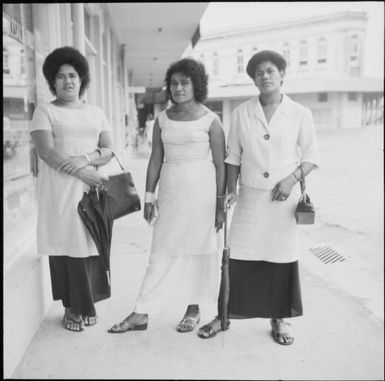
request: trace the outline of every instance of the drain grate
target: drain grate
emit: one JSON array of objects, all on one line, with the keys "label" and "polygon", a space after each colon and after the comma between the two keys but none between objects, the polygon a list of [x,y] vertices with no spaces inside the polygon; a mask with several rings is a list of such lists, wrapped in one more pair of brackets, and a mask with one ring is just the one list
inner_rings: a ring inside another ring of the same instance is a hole
[{"label": "drain grate", "polygon": [[346,260],[343,256],[330,247],[328,246],[321,246],[323,247],[311,248],[309,250],[310,252],[321,261],[325,263],[326,264],[332,264],[338,262],[342,262]]}]

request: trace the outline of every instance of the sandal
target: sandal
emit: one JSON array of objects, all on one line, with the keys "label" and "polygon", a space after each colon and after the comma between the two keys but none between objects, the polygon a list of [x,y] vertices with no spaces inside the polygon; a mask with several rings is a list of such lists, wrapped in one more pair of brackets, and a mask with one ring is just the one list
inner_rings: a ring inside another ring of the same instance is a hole
[{"label": "sandal", "polygon": [[78,321],[70,317],[65,315],[63,318],[63,324],[64,328],[73,332],[80,332],[84,330],[84,324],[83,320]]},{"label": "sandal", "polygon": [[[187,315],[183,317],[183,318],[178,324],[176,330],[179,332],[184,333],[193,331],[197,325],[200,321],[200,317],[199,315],[195,317]],[[182,328],[185,327],[187,328]]]},{"label": "sandal", "polygon": [[133,324],[129,322],[129,320],[130,316],[129,316],[120,323],[116,324],[107,331],[110,333],[123,333],[129,331],[146,330],[148,325],[148,322],[140,324]]},{"label": "sandal", "polygon": [[84,319],[84,325],[87,326],[92,326],[96,324],[97,322],[97,316],[84,316],[83,321]]},{"label": "sandal", "polygon": [[281,345],[290,345],[294,342],[294,338],[290,333],[285,327],[291,326],[291,324],[286,322],[282,320],[274,321],[272,320],[270,321],[272,329],[271,331],[274,341]]},{"label": "sandal", "polygon": [[[199,328],[198,335],[201,338],[205,339],[215,337],[218,332],[222,331],[221,325],[220,321],[216,318],[214,318],[211,322]],[[227,320],[226,323],[225,328],[222,330],[224,331],[228,330],[230,325],[230,320]],[[213,323],[215,323],[218,322],[217,328],[213,328]]]}]

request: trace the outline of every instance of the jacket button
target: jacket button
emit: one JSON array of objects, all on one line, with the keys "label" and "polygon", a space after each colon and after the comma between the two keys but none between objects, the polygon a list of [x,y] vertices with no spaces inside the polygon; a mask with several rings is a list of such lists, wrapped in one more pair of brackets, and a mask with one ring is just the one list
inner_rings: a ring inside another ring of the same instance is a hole
[{"label": "jacket button", "polygon": [[270,139],[270,135],[269,134],[265,134],[264,137],[265,140],[269,140]]},{"label": "jacket button", "polygon": [[269,176],[269,173],[267,172],[266,172],[262,175],[266,178],[270,177]]}]

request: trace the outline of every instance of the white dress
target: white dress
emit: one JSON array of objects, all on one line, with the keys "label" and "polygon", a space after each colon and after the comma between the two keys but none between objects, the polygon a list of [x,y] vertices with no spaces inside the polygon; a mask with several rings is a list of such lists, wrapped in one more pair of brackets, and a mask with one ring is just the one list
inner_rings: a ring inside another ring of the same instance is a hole
[{"label": "white dress", "polygon": [[209,112],[196,121],[175,121],[168,118],[165,110],[157,115],[160,126],[165,158],[160,174],[158,199],[159,217],[154,227],[149,263],[135,309],[137,313],[155,312],[168,301],[174,303],[195,304],[216,302],[218,288],[218,256],[217,235],[215,229],[216,191],[216,171],[210,155],[209,128],[217,115]]},{"label": "white dress", "polygon": [[[77,178],[57,171],[39,159],[39,169],[37,187],[38,220],[37,227],[37,241],[38,253],[42,255],[61,256],[67,256],[81,258],[98,255],[97,249],[92,238],[82,222],[78,212],[78,204],[85,192],[89,191],[89,186]],[[44,130],[52,132],[54,140],[55,149],[69,156],[76,156],[94,151],[98,148],[99,136],[102,131],[112,130],[104,113],[99,107],[88,105],[83,109],[72,109],[56,106],[51,103],[46,103],[38,106],[33,115],[30,131]]]}]

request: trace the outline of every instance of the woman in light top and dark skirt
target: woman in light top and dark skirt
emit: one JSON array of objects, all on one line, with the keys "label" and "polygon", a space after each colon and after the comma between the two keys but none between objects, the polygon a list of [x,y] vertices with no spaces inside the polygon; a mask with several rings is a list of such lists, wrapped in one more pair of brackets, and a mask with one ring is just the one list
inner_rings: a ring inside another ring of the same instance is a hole
[{"label": "woman in light top and dark skirt", "polygon": [[[233,110],[228,139],[228,149],[226,161],[227,191],[226,203],[230,205],[236,203],[229,233],[230,261],[229,267],[230,283],[230,292],[228,309],[229,319],[258,318],[270,318],[272,336],[277,343],[284,345],[293,344],[294,338],[285,319],[303,315],[298,265],[299,253],[299,239],[295,216],[295,211],[300,195],[299,182],[301,175],[305,176],[318,166],[318,149],[312,115],[310,110],[281,93],[281,88],[285,75],[286,61],[280,54],[267,50],[256,53],[248,62],[247,72],[261,93]],[[212,337],[221,330],[220,321],[217,316],[213,321],[201,327],[197,335],[203,338]],[[236,191],[239,178],[239,193]]]},{"label": "woman in light top and dark skirt", "polygon": [[112,156],[112,138],[111,127],[102,109],[96,106],[85,103],[82,98],[90,82],[89,66],[85,57],[77,50],[71,47],[61,47],[50,53],[45,60],[43,66],[43,73],[55,98],[52,102],[41,103],[35,110],[30,130],[33,141],[39,155],[40,161],[37,189],[38,208],[37,239],[38,254],[49,256],[49,260],[53,299],[62,301],[65,310],[63,320],[64,328],[74,332],[82,332],[85,326],[91,326],[97,323],[97,316],[94,303],[110,297],[111,291],[96,246],[79,215],[78,206],[84,192],[88,192],[90,186],[101,186],[108,178],[95,170],[95,166],[102,166],[108,163]]}]

